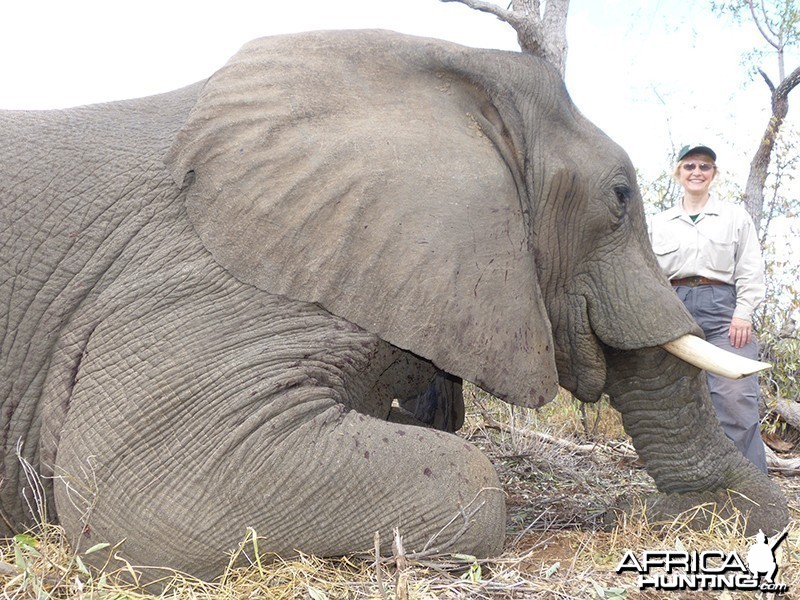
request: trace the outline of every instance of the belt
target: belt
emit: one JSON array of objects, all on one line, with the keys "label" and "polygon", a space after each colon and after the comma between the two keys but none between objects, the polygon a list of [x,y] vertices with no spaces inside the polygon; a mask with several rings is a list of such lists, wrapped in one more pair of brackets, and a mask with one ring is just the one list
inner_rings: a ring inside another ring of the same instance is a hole
[{"label": "belt", "polygon": [[688,277],[669,280],[672,286],[682,286],[695,287],[701,285],[727,285],[725,282],[700,276]]}]

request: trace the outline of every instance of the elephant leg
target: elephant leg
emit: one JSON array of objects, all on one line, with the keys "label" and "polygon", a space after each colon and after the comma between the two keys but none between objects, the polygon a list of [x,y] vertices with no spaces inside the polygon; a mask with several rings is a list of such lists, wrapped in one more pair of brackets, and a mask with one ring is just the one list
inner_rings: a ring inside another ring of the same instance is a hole
[{"label": "elephant leg", "polygon": [[371,549],[374,531],[379,531],[387,553],[393,528],[399,527],[409,551],[422,550],[429,541],[433,548],[488,556],[502,550],[505,524],[505,501],[493,466],[481,452],[456,436],[433,430],[387,422],[348,408],[368,401],[350,402],[351,391],[375,389],[365,378],[378,379],[386,364],[375,365],[377,338],[310,305],[246,296],[235,300],[236,311],[220,311],[220,301],[209,292],[192,301],[149,302],[120,311],[94,331],[78,373],[59,444],[55,468],[54,496],[59,519],[79,551],[99,542],[122,543],[120,553],[133,564],[165,565],[204,578],[218,576],[250,527],[260,536],[259,549],[287,556],[299,551],[321,555],[339,555]]},{"label": "elephant leg", "polygon": [[502,549],[505,529],[505,510],[504,497],[495,470],[483,454],[460,438],[430,429],[381,421],[350,411],[342,414],[334,407],[335,420],[328,417],[313,419],[308,426],[313,432],[301,431],[289,442],[293,451],[303,457],[299,468],[281,461],[267,468],[269,472],[301,482],[300,488],[288,486],[272,492],[275,501],[259,520],[265,523],[264,535],[274,538],[272,546],[279,554],[288,554],[297,549],[324,556],[370,550],[374,532],[380,532],[384,552],[391,552],[391,530],[397,526],[403,535],[407,552],[420,551],[426,548],[438,551],[458,551],[483,556],[497,555]]},{"label": "elephant leg", "polygon": [[443,431],[455,432],[463,426],[465,414],[465,410],[462,391],[462,379],[440,370],[425,390],[420,394],[412,398],[400,401],[400,407],[411,414],[415,419],[424,424]]},{"label": "elephant leg", "polygon": [[[84,425],[103,431],[103,438],[88,442],[66,437],[58,465],[59,479],[55,494],[59,515],[70,537],[84,549],[100,541],[123,542],[119,553],[134,565],[163,565],[206,579],[218,576],[250,527],[258,533],[260,550],[287,558],[299,551],[325,557],[370,550],[374,532],[380,532],[383,553],[390,553],[393,527],[399,528],[409,552],[431,549],[489,556],[502,552],[505,526],[504,496],[492,465],[477,449],[455,436],[434,430],[380,421],[319,398],[312,401],[316,415],[292,402],[292,409],[305,413],[293,431],[275,431],[273,421],[256,424],[246,436],[206,440],[199,432],[218,426],[212,414],[194,436],[176,436],[170,443],[155,447],[131,447],[120,440],[124,433],[97,414]],[[159,575],[145,572],[145,581]]]}]

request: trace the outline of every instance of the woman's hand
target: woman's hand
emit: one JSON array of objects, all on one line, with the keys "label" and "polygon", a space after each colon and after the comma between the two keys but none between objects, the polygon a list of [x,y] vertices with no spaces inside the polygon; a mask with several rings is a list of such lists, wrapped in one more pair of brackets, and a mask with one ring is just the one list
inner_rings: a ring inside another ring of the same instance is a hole
[{"label": "woman's hand", "polygon": [[752,324],[746,320],[734,317],[731,321],[731,325],[729,331],[729,338],[731,345],[735,348],[741,348],[750,342],[752,338]]}]

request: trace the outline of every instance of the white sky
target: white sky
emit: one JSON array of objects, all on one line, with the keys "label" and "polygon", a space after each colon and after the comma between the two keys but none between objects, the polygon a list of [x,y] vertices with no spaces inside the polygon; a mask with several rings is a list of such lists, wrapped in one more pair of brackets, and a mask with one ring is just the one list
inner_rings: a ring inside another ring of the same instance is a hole
[{"label": "white sky", "polygon": [[[211,3],[200,0],[42,0],[38,1],[6,0],[0,26],[0,108],[53,108],[164,92],[206,78],[249,39],[271,34],[318,29],[377,27],[447,39],[468,45],[517,50],[514,30],[489,15],[434,0],[231,0]],[[567,83],[577,107],[628,151],[637,167],[652,175],[663,168],[675,146],[698,140],[717,149],[721,168],[743,185],[749,159],[767,122],[768,90],[761,80],[750,83],[739,61],[742,52],[762,43],[756,29],[748,24],[737,27],[710,14],[703,0],[572,0],[568,20]],[[777,80],[774,59],[762,65]],[[786,62],[791,68],[799,62],[797,53]]]},{"label": "white sky", "polygon": [[[54,108],[140,96],[168,91],[208,77],[248,40],[265,35],[319,29],[376,27],[447,39],[466,45],[518,50],[515,31],[489,14],[475,12],[460,4],[426,0],[227,0],[218,3],[201,0],[7,0],[0,14],[0,108]],[[741,64],[742,53],[764,43],[750,22],[737,26],[710,13],[707,0],[571,0],[568,25],[567,87],[580,110],[627,150],[645,178],[653,178],[671,166],[671,156],[683,143],[700,142],[715,148],[723,175],[743,188],[750,160],[768,120],[769,97],[766,85],[760,79],[751,81]],[[763,60],[762,67],[777,81],[777,62],[772,58]],[[794,109],[784,127],[798,127],[800,109]],[[786,57],[788,70],[800,64],[800,51]]]}]

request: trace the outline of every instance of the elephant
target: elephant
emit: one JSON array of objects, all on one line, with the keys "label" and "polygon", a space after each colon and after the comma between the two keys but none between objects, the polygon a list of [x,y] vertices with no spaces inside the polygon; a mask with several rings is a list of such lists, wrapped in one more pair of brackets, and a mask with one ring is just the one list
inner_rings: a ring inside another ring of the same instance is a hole
[{"label": "elephant", "polygon": [[[0,128],[2,227],[2,485],[0,499],[5,534],[45,519],[62,525],[75,552],[106,542],[133,565],[162,565],[206,579],[219,575],[249,529],[256,532],[265,555],[344,555],[371,549],[377,531],[387,553],[394,528],[401,530],[407,551],[498,555],[504,546],[505,500],[496,472],[483,452],[450,431],[461,424],[460,383],[465,380],[516,406],[538,407],[554,398],[559,384],[587,403],[608,393],[659,491],[644,501],[652,518],[670,518],[703,501],[734,508],[747,518],[747,531],[778,532],[789,520],[781,490],[737,453],[716,422],[701,369],[663,348],[702,334],[662,276],[648,242],[641,194],[629,156],[577,110],[553,67],[528,54],[481,49],[385,31],[361,30],[283,35],[252,40],[206,81],[157,96],[51,111],[2,111]],[[396,405],[427,398],[416,418]]]}]

